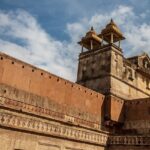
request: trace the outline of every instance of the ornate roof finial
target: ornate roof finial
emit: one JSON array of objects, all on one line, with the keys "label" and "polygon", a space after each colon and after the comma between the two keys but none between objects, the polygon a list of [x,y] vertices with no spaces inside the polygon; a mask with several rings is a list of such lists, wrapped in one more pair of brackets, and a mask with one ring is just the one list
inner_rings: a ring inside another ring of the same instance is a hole
[{"label": "ornate roof finial", "polygon": [[113,22],[113,19],[111,17],[111,22]]},{"label": "ornate roof finial", "polygon": [[92,25],[91,27],[91,31],[94,31],[94,29]]},{"label": "ornate roof finial", "polygon": [[109,44],[111,41],[111,35],[113,32],[113,41],[114,43],[121,40],[125,39],[125,38],[120,30],[113,20],[112,17],[110,21],[102,31],[100,35],[100,37],[103,36],[104,40],[108,42]]},{"label": "ornate roof finial", "polygon": [[111,19],[110,24],[114,24],[115,26],[115,24],[112,18]]},{"label": "ornate roof finial", "polygon": [[[98,36],[95,31],[93,27],[92,25],[90,29],[86,34],[81,40],[79,43],[81,45],[89,50],[94,49],[98,49],[100,47],[102,39],[99,37]],[[91,40],[92,42],[92,49],[91,46]]]}]

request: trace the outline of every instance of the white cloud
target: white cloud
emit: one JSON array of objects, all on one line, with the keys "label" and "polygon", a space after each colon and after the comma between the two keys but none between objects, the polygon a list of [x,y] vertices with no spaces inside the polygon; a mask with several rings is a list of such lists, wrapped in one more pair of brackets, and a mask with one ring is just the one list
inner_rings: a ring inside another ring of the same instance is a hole
[{"label": "white cloud", "polygon": [[[72,62],[71,58],[65,54],[70,53],[67,49],[67,45],[63,42],[58,41],[54,39],[43,30],[38,23],[35,18],[25,11],[19,10],[20,11],[13,12],[3,13],[5,12],[0,12],[0,20],[1,36],[2,34],[0,41],[0,50],[13,56],[45,69],[60,76],[67,78],[71,80],[74,80],[74,74],[75,72],[73,66],[71,66]],[[6,36],[8,39],[8,41],[4,40],[2,36]],[[11,39],[15,40],[17,42],[11,42]],[[23,41],[23,45],[21,44],[16,44]]]},{"label": "white cloud", "polygon": [[126,34],[128,45],[132,48],[128,53],[128,55],[135,55],[140,53],[143,52],[143,51],[148,53],[149,55],[150,53],[150,26],[148,24],[144,24],[144,22],[142,25],[138,26],[133,26],[129,29],[131,30],[128,30]]},{"label": "white cloud", "polygon": [[110,20],[112,17],[115,21],[121,28],[127,38],[123,45],[123,48],[126,49],[126,55],[131,55],[139,53],[144,50],[150,54],[150,28],[149,24],[138,24],[138,19],[141,19],[143,15],[136,16],[132,7],[127,6],[119,6],[110,13],[105,12],[102,14],[95,14],[90,18],[81,18],[81,20],[77,22],[67,24],[66,27],[67,32],[70,37],[70,41],[60,41],[55,39],[44,30],[33,16],[27,12],[22,10],[7,12],[0,11],[0,50],[11,55],[28,62],[32,64],[43,68],[55,74],[70,80],[74,81],[76,77],[77,63],[77,58],[80,51],[80,47],[76,44],[84,34],[89,30],[90,26],[94,26],[94,27],[99,34],[101,30]]},{"label": "white cloud", "polygon": [[[111,17],[121,29],[124,34],[127,40],[123,41],[123,50],[125,51],[125,55],[128,56],[132,55],[136,55],[144,51],[150,54],[150,24],[142,23],[140,22],[139,24],[139,20],[141,21],[143,17],[143,15],[143,14],[139,14],[139,16],[135,13],[132,7],[120,5],[121,6],[116,7],[113,11],[109,13],[105,12],[102,14],[95,14],[90,18],[83,18],[80,22],[76,22],[71,24],[68,24],[69,31],[73,31],[70,33],[76,33],[71,35],[75,35],[74,39],[80,39],[82,33],[84,33],[88,30],[90,26],[94,26],[94,27],[98,34],[99,32],[100,34],[101,29],[105,27],[105,25],[110,21]],[[144,17],[146,17],[147,13],[144,14],[145,15]]]}]

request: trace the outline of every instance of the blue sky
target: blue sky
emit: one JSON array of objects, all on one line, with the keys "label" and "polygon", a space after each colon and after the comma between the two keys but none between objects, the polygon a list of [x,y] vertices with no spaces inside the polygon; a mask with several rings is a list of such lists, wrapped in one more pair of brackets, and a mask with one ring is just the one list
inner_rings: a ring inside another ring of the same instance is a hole
[{"label": "blue sky", "polygon": [[80,47],[76,44],[85,33],[91,26],[95,26],[94,27],[98,34],[102,28],[108,23],[111,18],[116,22],[126,36],[126,40],[123,42],[122,46],[124,50],[125,55],[128,56],[138,54],[144,51],[150,53],[150,6],[150,0],[145,0],[141,1],[137,0],[125,0],[127,1],[119,0],[51,0],[0,0],[0,50],[13,56],[28,62],[32,64],[47,70],[53,73],[70,80],[75,81],[76,77],[77,63],[77,58],[80,51]]}]

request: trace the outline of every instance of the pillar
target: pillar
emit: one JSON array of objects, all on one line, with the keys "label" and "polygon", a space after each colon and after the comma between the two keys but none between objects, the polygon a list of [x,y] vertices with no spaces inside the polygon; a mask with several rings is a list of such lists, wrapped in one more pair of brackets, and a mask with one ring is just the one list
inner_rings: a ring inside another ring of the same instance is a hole
[{"label": "pillar", "polygon": [[113,33],[111,33],[111,43],[113,43]]},{"label": "pillar", "polygon": [[119,39],[119,44],[118,46],[120,49],[121,45],[121,41]]},{"label": "pillar", "polygon": [[82,43],[81,53],[83,53],[84,48]]},{"label": "pillar", "polygon": [[103,37],[102,35],[102,39],[101,46],[103,46],[103,41],[104,43]]},{"label": "pillar", "polygon": [[91,44],[91,50],[93,50],[93,40],[90,40]]}]

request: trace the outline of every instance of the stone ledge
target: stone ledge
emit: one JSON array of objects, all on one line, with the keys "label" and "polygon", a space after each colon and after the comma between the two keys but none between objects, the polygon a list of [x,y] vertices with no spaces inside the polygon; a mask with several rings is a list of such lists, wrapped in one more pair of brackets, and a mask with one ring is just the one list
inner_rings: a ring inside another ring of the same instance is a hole
[{"label": "stone ledge", "polygon": [[16,110],[20,110],[18,111],[29,113],[43,117],[48,118],[49,118],[59,121],[70,123],[76,125],[85,127],[94,129],[99,130],[101,125],[96,123],[85,120],[75,117],[71,116],[58,112],[48,109],[43,108],[19,101],[10,99],[2,96],[0,96],[0,105],[1,107],[10,108]]},{"label": "stone ledge", "polygon": [[103,133],[93,132],[88,130],[80,129],[75,128],[64,125],[63,125],[49,121],[43,120],[38,118],[20,114],[9,111],[4,110],[0,110],[0,125],[4,127],[5,127],[13,128],[25,131],[29,131],[34,133],[38,133],[46,135],[60,137],[60,138],[64,138],[72,140],[80,141],[82,142],[94,144],[106,146],[108,137],[108,135]]}]

